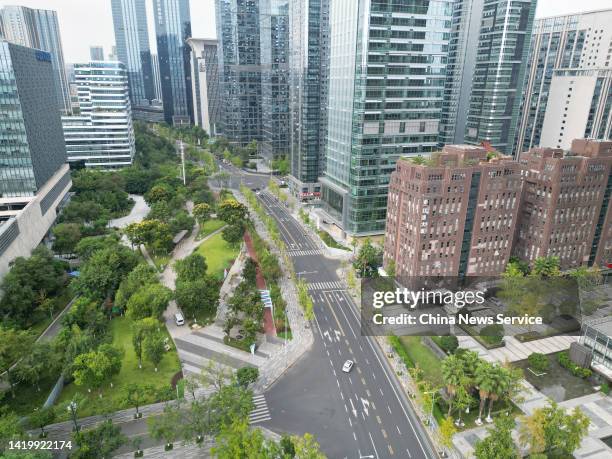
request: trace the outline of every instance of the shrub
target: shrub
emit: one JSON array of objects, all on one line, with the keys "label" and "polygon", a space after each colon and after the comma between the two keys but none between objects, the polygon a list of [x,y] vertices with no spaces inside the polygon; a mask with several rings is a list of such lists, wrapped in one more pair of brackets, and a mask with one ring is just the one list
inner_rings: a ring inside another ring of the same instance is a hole
[{"label": "shrub", "polygon": [[504,330],[502,324],[494,324],[483,327],[479,334],[480,334],[482,340],[489,344],[498,344],[502,343]]},{"label": "shrub", "polygon": [[440,337],[439,338],[438,343],[441,348],[448,353],[454,353],[458,347],[458,340],[456,336],[442,336]]},{"label": "shrub", "polygon": [[538,372],[542,372],[546,371],[549,367],[549,362],[547,357],[543,354],[534,352],[528,356],[528,361],[529,365],[533,370]]},{"label": "shrub", "polygon": [[592,371],[588,368],[583,368],[577,365],[571,360],[567,351],[565,351],[558,354],[558,360],[560,365],[570,371],[574,376],[585,379],[590,377],[592,375]]},{"label": "shrub", "polygon": [[600,389],[603,394],[608,395],[610,392],[610,385],[609,387],[608,383],[604,383],[603,385],[602,383],[601,389]]}]

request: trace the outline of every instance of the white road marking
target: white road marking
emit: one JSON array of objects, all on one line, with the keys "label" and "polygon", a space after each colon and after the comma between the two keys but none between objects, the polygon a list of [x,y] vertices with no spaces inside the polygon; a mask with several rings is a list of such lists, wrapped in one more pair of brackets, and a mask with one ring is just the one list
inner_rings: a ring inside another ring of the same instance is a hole
[{"label": "white road marking", "polygon": [[369,431],[368,434],[376,456],[376,458],[380,458],[379,457],[377,450],[373,441],[372,435]]}]

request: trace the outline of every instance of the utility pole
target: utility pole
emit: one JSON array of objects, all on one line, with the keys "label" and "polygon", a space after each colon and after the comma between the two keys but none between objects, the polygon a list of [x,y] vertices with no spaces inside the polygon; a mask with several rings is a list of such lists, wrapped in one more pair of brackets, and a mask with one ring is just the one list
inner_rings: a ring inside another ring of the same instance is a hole
[{"label": "utility pole", "polygon": [[183,184],[186,185],[186,180],[185,163],[185,159],[184,144],[182,140],[179,140],[179,147],[181,156],[182,166],[182,172]]}]

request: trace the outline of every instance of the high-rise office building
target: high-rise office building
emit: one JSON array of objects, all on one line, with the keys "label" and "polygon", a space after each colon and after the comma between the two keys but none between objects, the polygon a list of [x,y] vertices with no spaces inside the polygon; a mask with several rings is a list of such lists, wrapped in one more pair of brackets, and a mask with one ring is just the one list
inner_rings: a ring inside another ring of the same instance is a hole
[{"label": "high-rise office building", "polygon": [[220,107],[217,50],[217,40],[213,39],[201,39],[191,38],[187,40],[192,50],[191,61],[192,87],[193,111],[192,117],[195,125],[200,126],[214,137],[218,132],[218,128],[220,112]]},{"label": "high-rise office building", "polygon": [[159,70],[159,62],[157,54],[152,54],[152,65],[153,73],[154,89],[155,99],[161,102],[162,98],[161,81]]},{"label": "high-rise office building", "polygon": [[56,96],[56,73],[51,53],[0,41],[0,60],[2,64],[0,75],[0,85],[3,89],[2,108],[3,115],[0,121],[0,223],[0,277],[8,271],[10,262],[19,256],[27,256],[40,242],[57,217],[57,209],[71,187],[70,171],[66,162],[66,153]]},{"label": "high-rise office building", "polygon": [[118,60],[117,53],[117,47],[112,45],[111,52],[108,56],[108,60],[111,61],[116,61]]},{"label": "high-rise office building", "polygon": [[516,153],[540,146],[569,149],[572,139],[586,137],[609,139],[612,134],[612,89],[609,84],[612,67],[612,9],[543,18],[535,21],[529,57],[529,67],[523,93],[520,122],[517,134]]},{"label": "high-rise office building", "polygon": [[86,167],[108,169],[118,168],[131,165],[135,152],[135,141],[129,95],[127,70],[122,62],[98,62],[75,64],[75,73],[80,111],[79,115],[62,117],[62,121],[68,159],[69,162],[83,162]]},{"label": "high-rise office building", "polygon": [[496,275],[503,272],[510,257],[521,196],[522,181],[520,164],[508,157],[490,157],[484,148],[468,145],[448,145],[428,161],[414,161],[410,159],[399,159],[395,173],[391,175],[384,256],[385,267],[394,262],[396,276],[479,276]]},{"label": "high-rise office building", "polygon": [[191,85],[191,70],[190,65],[191,51],[185,40],[191,37],[191,25],[189,0],[154,0],[153,4],[157,42],[157,47],[165,121],[170,124],[177,125],[189,124],[193,108]]},{"label": "high-rise office building", "polygon": [[123,63],[127,71],[131,104],[136,112],[139,106],[148,106],[151,100],[155,99],[154,88],[154,82],[148,31],[148,24],[146,12],[146,0],[111,0],[112,13],[116,45],[117,60]]},{"label": "high-rise office building", "polygon": [[61,38],[57,13],[52,10],[33,9],[21,6],[5,6],[0,12],[0,18],[2,37],[10,42],[27,47],[42,50],[50,53],[54,72],[55,93],[58,107],[63,114],[69,113],[71,109],[68,82],[66,75]]},{"label": "high-rise office building", "polygon": [[441,116],[439,141],[441,145],[448,144],[464,144],[467,118],[472,90],[472,84],[478,51],[478,47],[484,2],[484,0],[456,0],[453,5],[452,21],[448,53],[448,60],[442,112]]},{"label": "high-rise office building", "polygon": [[486,142],[496,149],[507,154],[512,154],[514,150],[515,133],[518,126],[521,97],[527,66],[527,60],[536,5],[537,0],[484,0],[476,60],[472,80],[470,100],[466,123],[465,143],[478,144]]},{"label": "high-rise office building", "polygon": [[289,23],[289,0],[265,0],[260,2],[260,33],[262,102],[262,139],[260,151],[264,158],[270,161],[282,156],[288,157],[289,151],[289,39],[290,32]]},{"label": "high-rise office building", "polygon": [[339,0],[330,2],[330,50],[327,142],[324,174],[321,179],[323,212],[346,233],[352,235],[378,234],[384,231],[389,178],[399,156],[433,151],[437,145],[453,1],[411,2],[388,2]]},{"label": "high-rise office building", "polygon": [[292,193],[302,199],[320,198],[320,185],[318,181],[323,172],[327,123],[327,83],[329,60],[329,0],[290,0],[290,35],[289,42],[290,54],[289,58],[290,98],[290,164],[291,172],[289,183]]},{"label": "high-rise office building", "polygon": [[224,109],[222,113],[222,133],[233,144],[244,146],[253,140],[261,141],[262,119],[261,112],[262,104],[261,71],[260,6],[259,2],[250,0],[216,0],[215,5],[218,46],[219,78]]},{"label": "high-rise office building", "polygon": [[90,60],[93,61],[104,61],[104,50],[102,46],[90,46]]},{"label": "high-rise office building", "polygon": [[573,140],[569,154],[560,149],[537,147],[521,154],[519,162],[525,168],[523,191],[514,254],[530,262],[539,257],[558,256],[562,269],[585,265],[610,263],[610,250],[608,204],[612,187],[612,177],[610,173],[612,162],[612,142],[583,140]]}]

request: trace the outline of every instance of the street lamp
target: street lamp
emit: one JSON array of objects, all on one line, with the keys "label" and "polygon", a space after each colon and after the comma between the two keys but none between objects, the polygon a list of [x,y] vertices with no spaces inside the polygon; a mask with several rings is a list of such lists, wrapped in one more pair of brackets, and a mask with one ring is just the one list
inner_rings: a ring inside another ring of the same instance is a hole
[{"label": "street lamp", "polygon": [[77,423],[77,417],[76,417],[78,405],[77,404],[73,399],[68,405],[68,410],[71,414],[74,425],[74,429],[76,433],[77,431],[78,433],[79,427]]}]

